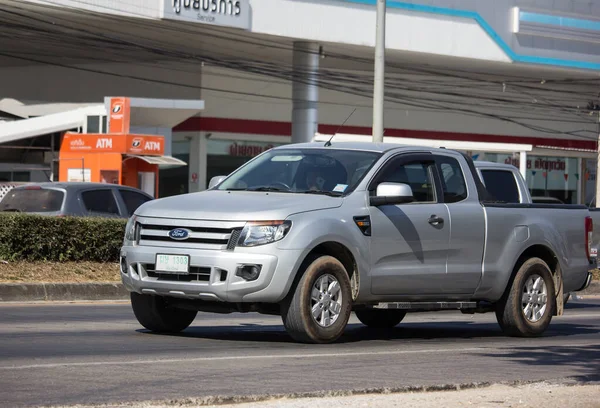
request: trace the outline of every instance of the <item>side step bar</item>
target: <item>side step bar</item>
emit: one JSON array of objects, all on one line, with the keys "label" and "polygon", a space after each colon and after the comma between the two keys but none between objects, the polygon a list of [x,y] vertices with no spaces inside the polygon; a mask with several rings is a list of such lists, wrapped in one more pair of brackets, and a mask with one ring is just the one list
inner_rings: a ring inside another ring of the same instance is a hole
[{"label": "side step bar", "polygon": [[451,310],[478,309],[478,302],[462,302],[458,301],[456,302],[382,302],[378,304],[371,305],[366,307],[377,309],[397,309],[411,311],[428,311]]}]

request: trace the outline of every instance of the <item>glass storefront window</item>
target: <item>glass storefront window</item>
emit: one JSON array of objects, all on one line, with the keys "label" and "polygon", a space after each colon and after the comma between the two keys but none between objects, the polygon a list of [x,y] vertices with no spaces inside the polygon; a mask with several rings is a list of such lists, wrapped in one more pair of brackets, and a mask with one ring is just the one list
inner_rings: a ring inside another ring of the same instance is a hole
[{"label": "glass storefront window", "polygon": [[282,145],[278,143],[274,143],[251,141],[217,140],[207,140],[207,149],[208,153],[207,162],[207,181],[214,177],[228,175],[254,157],[274,147]]},{"label": "glass storefront window", "polygon": [[172,141],[172,156],[184,161],[189,165],[170,169],[166,169],[159,171],[159,197],[165,197],[188,193],[189,189],[188,180],[189,176],[190,140],[185,140],[181,141]]}]

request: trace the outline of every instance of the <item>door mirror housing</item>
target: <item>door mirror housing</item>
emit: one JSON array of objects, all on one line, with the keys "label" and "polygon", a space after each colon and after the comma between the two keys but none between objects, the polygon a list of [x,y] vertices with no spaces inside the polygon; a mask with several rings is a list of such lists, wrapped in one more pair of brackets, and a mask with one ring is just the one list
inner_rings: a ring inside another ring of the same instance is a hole
[{"label": "door mirror housing", "polygon": [[414,198],[412,190],[409,185],[401,183],[382,183],[378,185],[375,196],[370,197],[370,205],[375,206],[403,204],[413,202]]},{"label": "door mirror housing", "polygon": [[209,183],[208,189],[211,189],[219,184],[228,177],[226,176],[216,176],[212,178],[211,179]]}]

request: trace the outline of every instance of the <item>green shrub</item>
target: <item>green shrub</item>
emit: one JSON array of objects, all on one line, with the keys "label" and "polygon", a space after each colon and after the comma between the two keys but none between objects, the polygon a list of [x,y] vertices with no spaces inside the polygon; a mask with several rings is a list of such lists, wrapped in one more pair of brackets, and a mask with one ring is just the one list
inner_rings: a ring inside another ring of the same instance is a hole
[{"label": "green shrub", "polygon": [[52,261],[56,262],[77,261],[108,262],[118,262],[119,255],[127,220],[106,218],[57,217],[22,214],[5,213],[0,215],[0,259],[12,261]]}]

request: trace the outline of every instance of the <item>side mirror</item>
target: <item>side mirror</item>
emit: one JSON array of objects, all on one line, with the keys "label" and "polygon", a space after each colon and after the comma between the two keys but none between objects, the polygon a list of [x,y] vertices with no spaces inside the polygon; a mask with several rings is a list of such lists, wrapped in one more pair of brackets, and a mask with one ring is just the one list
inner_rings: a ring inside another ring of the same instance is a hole
[{"label": "side mirror", "polygon": [[211,179],[209,183],[208,189],[211,189],[221,183],[227,176],[216,176],[212,178]]},{"label": "side mirror", "polygon": [[409,185],[401,183],[382,183],[378,185],[375,196],[370,197],[370,205],[374,206],[389,205],[401,204],[413,202],[414,198],[412,190]]}]

